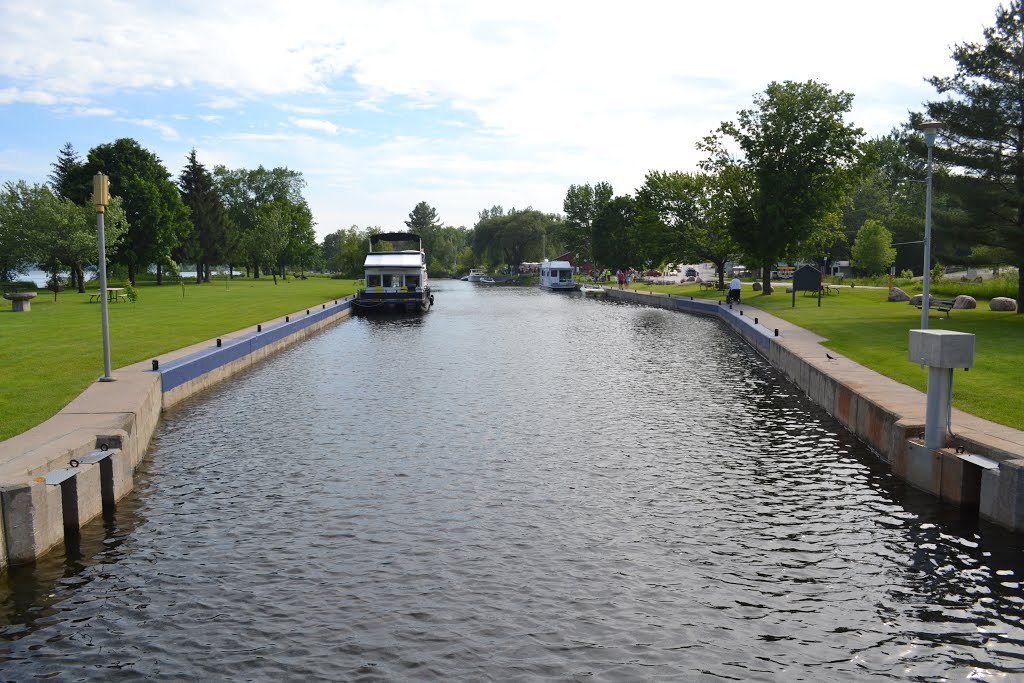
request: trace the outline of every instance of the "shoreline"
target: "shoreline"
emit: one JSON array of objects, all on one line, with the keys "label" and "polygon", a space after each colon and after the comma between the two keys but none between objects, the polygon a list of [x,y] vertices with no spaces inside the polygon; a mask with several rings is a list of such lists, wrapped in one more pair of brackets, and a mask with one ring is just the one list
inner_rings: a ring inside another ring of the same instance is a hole
[{"label": "shoreline", "polygon": [[823,337],[747,304],[726,305],[719,302],[650,292],[608,289],[611,299],[718,318],[815,402],[878,455],[897,476],[914,486],[960,508],[977,509],[980,517],[1013,531],[1024,531],[1024,432],[954,409],[952,413],[951,427],[956,439],[947,441],[947,448],[928,450],[923,445],[927,395],[822,347]]},{"label": "shoreline", "polygon": [[134,471],[144,457],[164,410],[242,371],[266,357],[352,314],[351,297],[344,297],[244,328],[113,371],[114,382],[94,382],[57,414],[37,426],[0,443],[0,572],[9,565],[30,563],[64,541],[66,534],[73,534],[134,488]]}]

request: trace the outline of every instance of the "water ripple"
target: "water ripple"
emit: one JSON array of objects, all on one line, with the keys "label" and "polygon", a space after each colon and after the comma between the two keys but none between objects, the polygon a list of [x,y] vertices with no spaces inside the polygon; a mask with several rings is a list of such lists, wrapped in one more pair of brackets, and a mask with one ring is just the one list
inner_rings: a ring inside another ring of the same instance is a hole
[{"label": "water ripple", "polygon": [[425,317],[351,320],[284,352],[232,382],[167,414],[133,494],[111,516],[85,529],[80,544],[28,568],[11,570],[0,585],[0,662],[6,678],[46,677],[97,680],[589,680],[937,680],[1024,675],[1020,543],[1016,537],[960,516],[896,481],[866,449],[713,320],[536,292],[441,283],[437,308]]}]

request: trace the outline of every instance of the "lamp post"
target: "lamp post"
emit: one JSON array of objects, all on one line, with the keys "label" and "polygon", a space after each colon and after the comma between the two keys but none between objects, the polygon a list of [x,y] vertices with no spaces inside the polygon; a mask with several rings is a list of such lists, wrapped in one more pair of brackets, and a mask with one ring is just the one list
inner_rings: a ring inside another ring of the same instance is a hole
[{"label": "lamp post", "polygon": [[931,237],[932,191],[932,162],[934,142],[936,135],[944,125],[940,121],[930,120],[920,124],[918,128],[923,132],[927,146],[927,160],[926,203],[924,248],[924,258],[921,329],[928,329],[928,316],[930,297],[930,271]]},{"label": "lamp post", "polygon": [[109,202],[109,178],[102,173],[98,173],[94,176],[93,189],[93,203],[96,207],[97,217],[98,269],[100,284],[100,294],[104,371],[104,376],[98,380],[102,382],[112,382],[116,379],[112,376],[111,369],[108,316],[104,219],[105,207]]}]

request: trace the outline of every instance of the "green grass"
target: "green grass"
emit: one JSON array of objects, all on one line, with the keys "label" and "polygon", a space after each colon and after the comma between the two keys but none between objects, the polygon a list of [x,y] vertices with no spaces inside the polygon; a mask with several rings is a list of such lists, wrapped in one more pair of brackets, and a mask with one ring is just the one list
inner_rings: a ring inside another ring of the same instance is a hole
[{"label": "green grass", "polygon": [[[797,294],[796,307],[792,308],[792,295],[778,289],[770,297],[752,292],[747,283],[743,291],[743,302],[814,332],[827,339],[825,346],[902,383],[926,392],[928,371],[908,360],[908,330],[920,328],[921,310],[906,303],[887,303],[887,289],[843,288],[838,295],[824,297],[820,309],[815,298]],[[1017,429],[1024,429],[1024,314],[989,311],[987,300],[978,299],[978,309],[953,311],[949,316],[933,311],[929,317],[929,328],[975,333],[975,366],[968,372],[954,371],[954,406],[965,411]],[[700,292],[696,285],[641,287],[637,288],[708,299],[724,299],[724,292]]]},{"label": "green grass", "polygon": [[[186,284],[183,291],[179,284],[159,286],[140,282],[137,303],[113,303],[108,306],[112,367],[121,367],[267,320],[354,293],[357,287],[353,281],[321,278],[281,281],[275,286],[269,277],[258,280],[239,278],[202,285]],[[49,419],[103,373],[100,304],[89,302],[89,295],[70,291],[61,292],[55,304],[52,293],[41,289],[27,313],[13,313],[8,301],[0,299],[0,440],[7,439]]]}]

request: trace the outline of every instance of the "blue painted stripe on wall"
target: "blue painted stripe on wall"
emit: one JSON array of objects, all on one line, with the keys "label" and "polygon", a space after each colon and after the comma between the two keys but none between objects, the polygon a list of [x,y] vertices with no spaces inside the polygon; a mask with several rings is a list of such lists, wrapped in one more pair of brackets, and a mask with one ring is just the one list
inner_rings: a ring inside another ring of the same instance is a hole
[{"label": "blue painted stripe on wall", "polygon": [[311,309],[308,315],[303,313],[295,316],[293,320],[259,332],[253,332],[237,338],[219,348],[211,347],[170,362],[160,368],[162,391],[166,392],[230,363],[245,357],[258,350],[278,342],[307,327],[336,315],[351,308],[352,301],[344,301],[324,309]]}]

